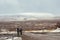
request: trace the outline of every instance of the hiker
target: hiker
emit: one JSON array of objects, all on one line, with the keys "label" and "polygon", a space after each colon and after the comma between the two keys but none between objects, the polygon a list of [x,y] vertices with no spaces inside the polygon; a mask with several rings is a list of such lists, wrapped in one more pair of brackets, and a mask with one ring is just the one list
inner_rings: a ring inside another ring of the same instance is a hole
[{"label": "hiker", "polygon": [[17,35],[18,37],[22,35],[22,28],[17,28]]}]

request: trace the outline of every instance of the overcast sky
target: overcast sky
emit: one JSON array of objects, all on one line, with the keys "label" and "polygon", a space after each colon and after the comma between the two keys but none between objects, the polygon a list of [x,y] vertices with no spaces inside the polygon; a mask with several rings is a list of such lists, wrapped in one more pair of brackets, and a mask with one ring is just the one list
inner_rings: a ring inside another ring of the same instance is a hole
[{"label": "overcast sky", "polygon": [[19,14],[29,12],[27,13],[32,13],[32,12],[40,14],[38,13],[50,13],[54,15],[59,15],[60,13],[60,0],[0,0],[0,15],[3,14],[3,15],[6,14]]}]

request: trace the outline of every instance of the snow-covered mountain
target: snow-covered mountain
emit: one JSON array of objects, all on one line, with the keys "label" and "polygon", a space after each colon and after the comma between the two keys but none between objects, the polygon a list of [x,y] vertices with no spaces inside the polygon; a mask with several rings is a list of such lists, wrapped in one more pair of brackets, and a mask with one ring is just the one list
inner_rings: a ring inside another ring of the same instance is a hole
[{"label": "snow-covered mountain", "polygon": [[0,21],[19,21],[32,20],[42,20],[40,19],[46,20],[44,19],[48,20],[52,20],[58,17],[55,16],[55,15],[47,13],[22,13],[24,14],[20,14],[10,15],[0,15]]},{"label": "snow-covered mountain", "polygon": [[32,16],[28,16],[20,15],[7,15],[3,16],[0,16],[0,21],[19,21],[30,20],[36,20],[37,18]]}]

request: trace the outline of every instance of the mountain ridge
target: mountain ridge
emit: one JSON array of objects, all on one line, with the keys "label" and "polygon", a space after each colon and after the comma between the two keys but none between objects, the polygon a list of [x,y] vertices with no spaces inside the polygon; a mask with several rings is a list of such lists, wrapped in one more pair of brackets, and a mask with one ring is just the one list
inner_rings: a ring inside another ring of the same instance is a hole
[{"label": "mountain ridge", "polygon": [[37,20],[44,19],[42,20],[46,19],[50,19],[48,20],[55,19],[60,19],[60,17],[42,17],[44,16],[40,17],[31,16],[21,15],[6,15],[4,16],[0,16],[0,21],[19,21],[30,20]]}]

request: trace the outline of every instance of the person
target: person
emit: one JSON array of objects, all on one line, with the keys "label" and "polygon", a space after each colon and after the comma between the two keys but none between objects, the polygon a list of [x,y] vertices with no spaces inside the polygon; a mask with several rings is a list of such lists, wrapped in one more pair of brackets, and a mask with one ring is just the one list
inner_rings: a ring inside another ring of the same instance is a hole
[{"label": "person", "polygon": [[22,34],[22,28],[17,28],[17,35],[19,38]]},{"label": "person", "polygon": [[17,28],[17,36],[19,37],[20,36],[19,33],[19,28]]},{"label": "person", "polygon": [[20,35],[22,35],[22,28],[20,28],[20,29],[19,32],[20,30]]}]

